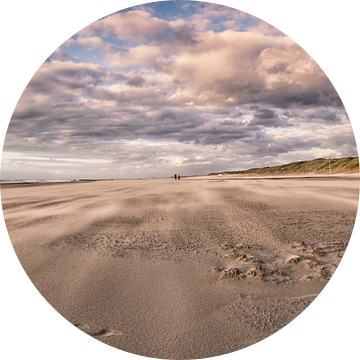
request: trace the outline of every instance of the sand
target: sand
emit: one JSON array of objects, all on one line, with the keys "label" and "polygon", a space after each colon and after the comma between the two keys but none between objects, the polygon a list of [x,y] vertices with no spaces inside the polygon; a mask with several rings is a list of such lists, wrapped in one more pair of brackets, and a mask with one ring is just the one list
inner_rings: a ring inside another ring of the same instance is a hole
[{"label": "sand", "polygon": [[1,191],[4,215],[11,240],[21,264],[35,286],[48,302],[73,325],[90,336],[114,347],[136,354],[158,358],[178,359],[201,358],[224,354],[244,348],[269,336],[290,322],[313,302],[334,273],[347,247],[355,221],[359,191],[359,177],[338,175],[334,177],[278,178],[223,176],[185,178],[180,179],[101,181],[92,183],[25,186],[2,186]]}]

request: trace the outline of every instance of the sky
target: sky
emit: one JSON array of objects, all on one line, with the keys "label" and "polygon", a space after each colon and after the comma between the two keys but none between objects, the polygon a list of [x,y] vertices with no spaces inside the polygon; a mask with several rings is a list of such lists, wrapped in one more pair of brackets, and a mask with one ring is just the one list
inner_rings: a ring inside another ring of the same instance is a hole
[{"label": "sky", "polygon": [[200,2],[177,1],[152,3],[126,9],[104,17],[84,28],[67,40],[46,59],[28,84],[15,109],[6,135],[2,158],[1,179],[149,178],[172,176],[175,172],[184,175],[200,175],[214,172],[240,170],[324,157],[357,156],[355,137],[347,114],[340,98],[327,76],[309,55],[291,39],[279,30],[249,14],[224,6]]}]

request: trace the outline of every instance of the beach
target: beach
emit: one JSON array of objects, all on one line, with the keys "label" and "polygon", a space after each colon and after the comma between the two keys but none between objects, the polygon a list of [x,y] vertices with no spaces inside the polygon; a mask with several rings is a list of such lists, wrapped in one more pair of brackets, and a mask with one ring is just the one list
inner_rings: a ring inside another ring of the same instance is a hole
[{"label": "beach", "polygon": [[211,357],[232,352],[249,346],[271,335],[289,323],[311,304],[333,275],[345,252],[354,226],[359,196],[359,179],[357,174],[350,176],[339,174],[335,176],[281,177],[216,176],[183,178],[179,181],[172,179],[121,180],[45,185],[2,185],[1,190],[4,217],[13,247],[25,271],[38,290],[51,305],[74,326],[100,341],[119,349],[135,354],[157,358],[182,359]]}]

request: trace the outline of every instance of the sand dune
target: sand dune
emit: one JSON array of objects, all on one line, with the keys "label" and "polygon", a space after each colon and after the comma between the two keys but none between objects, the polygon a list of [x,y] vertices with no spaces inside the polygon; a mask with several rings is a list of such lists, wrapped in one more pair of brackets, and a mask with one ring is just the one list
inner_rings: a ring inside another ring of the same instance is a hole
[{"label": "sand dune", "polygon": [[129,352],[152,357],[181,359],[210,357],[238,350],[260,341],[283,327],[298,315],[315,299],[334,273],[347,247],[355,221],[359,191],[359,177],[317,178],[255,179],[230,177],[187,177],[177,182],[173,179],[105,181],[80,184],[64,184],[15,187],[3,186],[1,190],[5,220],[16,254],[32,282],[51,305],[75,326],[102,342]]}]

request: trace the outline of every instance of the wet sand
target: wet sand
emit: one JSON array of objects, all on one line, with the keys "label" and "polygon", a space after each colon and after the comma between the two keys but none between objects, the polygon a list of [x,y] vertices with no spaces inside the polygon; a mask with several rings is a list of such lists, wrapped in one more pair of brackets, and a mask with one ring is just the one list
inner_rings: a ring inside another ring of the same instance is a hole
[{"label": "wet sand", "polygon": [[89,335],[114,347],[140,355],[162,358],[196,358],[216,356],[244,348],[267,337],[283,327],[304,310],[322,290],[334,273],[346,249],[355,221],[359,190],[359,177],[273,179],[222,176],[180,179],[103,181],[90,183],[27,187],[2,187],[1,191],[5,220],[14,249],[27,274],[45,299],[71,323]]}]

